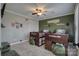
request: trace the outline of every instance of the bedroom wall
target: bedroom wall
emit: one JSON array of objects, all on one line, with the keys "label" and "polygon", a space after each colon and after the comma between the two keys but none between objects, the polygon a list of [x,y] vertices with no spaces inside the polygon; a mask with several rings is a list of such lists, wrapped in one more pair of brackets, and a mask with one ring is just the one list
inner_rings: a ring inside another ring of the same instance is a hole
[{"label": "bedroom wall", "polygon": [[[49,29],[49,31],[53,32],[57,29],[58,29],[62,28],[67,30],[68,34],[69,34],[74,37],[74,35],[75,37],[74,28],[74,14],[70,14],[72,15],[67,15],[63,16],[50,19],[47,19],[39,21],[39,31],[43,31],[45,29]],[[59,24],[60,23],[66,24],[64,25],[57,25],[53,23],[48,24],[47,21],[52,20],[56,20],[54,19],[59,19],[60,20]],[[68,23],[69,23],[69,26],[65,25]],[[46,25],[50,25],[50,27],[48,26],[44,26]],[[73,37],[73,42],[74,40],[74,39]]]},{"label": "bedroom wall", "polygon": [[[44,29],[48,29],[52,32],[57,29],[61,28],[65,28],[66,29],[67,28],[66,23],[69,23],[68,30],[71,35],[73,35],[74,31],[74,15],[72,14],[73,15],[68,15],[60,17],[58,17],[50,19],[43,20],[39,21],[39,31],[43,31]],[[53,23],[48,24],[47,21],[51,20],[55,20],[53,19],[59,19],[60,21],[60,23],[64,23],[66,25],[57,25]],[[44,25],[50,25],[50,27],[46,26]]]},{"label": "bedroom wall", "polygon": [[[1,46],[1,10],[0,12],[0,48]],[[1,2],[0,4],[0,11],[1,9]],[[1,55],[1,49],[0,51],[0,57]]]},{"label": "bedroom wall", "polygon": [[78,5],[78,44],[79,42],[79,3]]},{"label": "bedroom wall", "polygon": [[[26,22],[25,19],[25,18],[17,15],[6,12],[5,13],[5,14],[2,20],[3,25],[4,23],[5,28],[1,28],[2,37],[1,41],[4,42],[14,43],[19,41],[22,40],[29,40],[29,32],[34,31],[38,31],[38,23],[39,25],[38,21],[30,20],[29,18]],[[23,27],[21,28],[16,28],[16,26],[12,26],[13,21],[14,22],[17,22],[23,24]]]},{"label": "bedroom wall", "polygon": [[[0,48],[1,46],[1,10],[0,12]],[[0,11],[1,9],[1,2],[0,4]]]},{"label": "bedroom wall", "polygon": [[[79,42],[79,8],[78,9],[78,44]],[[78,6],[79,7],[79,3]]]}]

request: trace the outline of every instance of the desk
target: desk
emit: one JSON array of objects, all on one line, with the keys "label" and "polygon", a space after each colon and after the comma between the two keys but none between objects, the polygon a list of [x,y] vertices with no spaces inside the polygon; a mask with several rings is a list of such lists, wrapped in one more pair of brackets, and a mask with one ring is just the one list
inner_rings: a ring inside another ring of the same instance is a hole
[{"label": "desk", "polygon": [[67,34],[63,35],[55,34],[45,34],[45,48],[51,51],[52,49],[52,44],[55,43],[59,43],[64,45],[65,47],[65,55],[68,55],[68,49],[67,51],[68,45],[68,35]]}]

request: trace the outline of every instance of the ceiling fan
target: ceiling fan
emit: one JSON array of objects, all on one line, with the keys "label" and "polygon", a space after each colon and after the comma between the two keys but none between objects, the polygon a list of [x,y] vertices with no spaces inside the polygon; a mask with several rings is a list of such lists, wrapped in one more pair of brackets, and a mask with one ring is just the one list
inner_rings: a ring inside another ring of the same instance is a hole
[{"label": "ceiling fan", "polygon": [[30,10],[32,11],[32,15],[40,16],[44,15],[45,16],[50,13],[54,13],[54,12],[53,8],[49,8],[49,10],[46,5],[47,4],[41,4],[37,3],[39,4],[33,4],[35,5],[34,9],[32,6]]},{"label": "ceiling fan", "polygon": [[44,8],[36,8],[34,9],[33,10],[32,15],[36,15],[38,16],[45,15],[43,16],[47,15],[44,13],[47,12]]}]

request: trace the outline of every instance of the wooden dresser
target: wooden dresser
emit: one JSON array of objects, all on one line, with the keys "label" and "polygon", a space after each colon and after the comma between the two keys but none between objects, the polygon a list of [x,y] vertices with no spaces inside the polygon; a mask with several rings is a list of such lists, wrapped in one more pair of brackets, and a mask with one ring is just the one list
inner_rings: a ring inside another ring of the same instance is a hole
[{"label": "wooden dresser", "polygon": [[45,36],[45,48],[51,51],[52,49],[52,44],[57,43],[63,44],[65,47],[65,55],[68,55],[68,49],[67,51],[68,45],[68,35],[66,34],[62,35],[51,33],[46,33]]},{"label": "wooden dresser", "polygon": [[35,44],[35,45],[39,46],[43,45],[45,41],[45,37],[44,33],[40,32],[30,32],[30,37],[34,37],[35,39],[34,38]]}]

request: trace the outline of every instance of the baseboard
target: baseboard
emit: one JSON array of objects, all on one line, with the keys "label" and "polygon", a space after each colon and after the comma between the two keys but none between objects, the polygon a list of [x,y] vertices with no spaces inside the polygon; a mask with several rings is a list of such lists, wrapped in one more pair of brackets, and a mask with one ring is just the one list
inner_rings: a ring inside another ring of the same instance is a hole
[{"label": "baseboard", "polygon": [[10,43],[10,45],[19,44],[27,41],[29,40],[21,40],[23,41],[19,41],[14,43]]}]

